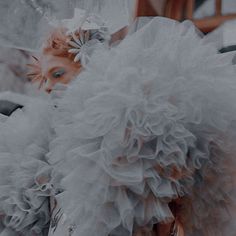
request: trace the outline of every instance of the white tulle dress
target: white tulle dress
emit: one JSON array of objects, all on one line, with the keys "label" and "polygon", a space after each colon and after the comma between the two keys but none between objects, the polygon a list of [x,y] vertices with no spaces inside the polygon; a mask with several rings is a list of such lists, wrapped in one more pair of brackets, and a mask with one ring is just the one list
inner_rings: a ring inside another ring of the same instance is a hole
[{"label": "white tulle dress", "polygon": [[53,109],[48,101],[37,98],[29,97],[9,92],[0,93],[0,100],[21,104],[23,108],[17,110],[8,117],[1,114],[0,119],[0,236],[46,236],[47,234],[50,221],[49,206],[49,196],[53,195],[53,188],[50,182],[51,178],[51,169],[46,160],[45,155],[48,151],[48,145],[51,138],[52,132],[50,120],[51,120],[51,113]]},{"label": "white tulle dress", "polygon": [[[186,236],[235,236],[236,228],[235,186],[236,112],[236,73],[231,54],[219,54],[215,46],[201,38],[190,22],[180,23],[162,18],[155,18],[136,32],[131,33],[118,45],[111,48],[101,45],[97,47],[83,70],[61,95],[53,92],[56,97],[51,101],[14,95],[1,98],[22,104],[24,108],[17,110],[9,117],[0,117],[0,236],[22,236],[47,235],[49,221],[55,226],[49,210],[49,197],[55,197],[62,211],[59,222],[65,233],[57,233],[53,232],[49,235],[64,236],[131,236],[143,229],[147,232],[154,224],[171,222],[175,219],[182,223]],[[171,205],[178,202],[179,210],[174,211]]]},{"label": "white tulle dress", "polygon": [[[55,137],[50,144],[50,150],[47,157],[55,172],[62,176],[60,184],[64,191],[56,198],[64,213],[63,222],[67,225],[73,225],[73,231],[68,228],[70,235],[83,236],[130,236],[143,227],[151,229],[155,223],[171,222],[176,216],[184,227],[186,236],[234,236],[236,231],[235,186],[235,153],[236,131],[235,127],[236,113],[236,73],[231,54],[219,54],[214,44],[206,43],[190,22],[179,23],[163,18],[155,18],[138,31],[127,36],[119,45],[109,49],[99,47],[93,54],[83,72],[70,84],[62,97],[57,100],[57,108],[55,112],[53,125]],[[171,210],[170,203],[178,199],[181,207],[177,215]]]}]

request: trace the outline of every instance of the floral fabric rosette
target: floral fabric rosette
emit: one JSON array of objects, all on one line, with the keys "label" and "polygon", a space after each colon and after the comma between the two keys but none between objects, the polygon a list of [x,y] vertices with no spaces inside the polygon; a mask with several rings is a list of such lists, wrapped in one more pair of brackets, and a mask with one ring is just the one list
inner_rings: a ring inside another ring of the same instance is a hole
[{"label": "floral fabric rosette", "polygon": [[76,62],[80,61],[80,62],[84,67],[88,62],[90,57],[95,49],[105,43],[108,43],[110,39],[110,35],[109,30],[105,23],[100,16],[93,14],[89,14],[84,10],[76,8],[74,12],[74,17],[71,19],[62,20],[61,22],[55,21],[51,22],[52,25],[57,27],[60,26],[66,29],[66,32],[69,37],[68,44],[70,48],[68,52],[75,55],[74,60]]}]

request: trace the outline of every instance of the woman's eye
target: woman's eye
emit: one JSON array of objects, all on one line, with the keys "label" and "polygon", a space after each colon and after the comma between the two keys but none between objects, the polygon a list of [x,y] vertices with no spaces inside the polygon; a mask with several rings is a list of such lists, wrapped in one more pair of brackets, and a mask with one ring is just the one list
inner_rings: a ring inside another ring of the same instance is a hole
[{"label": "woman's eye", "polygon": [[65,74],[65,70],[63,69],[59,69],[61,70],[58,70],[52,73],[52,77],[55,78],[59,78]]}]

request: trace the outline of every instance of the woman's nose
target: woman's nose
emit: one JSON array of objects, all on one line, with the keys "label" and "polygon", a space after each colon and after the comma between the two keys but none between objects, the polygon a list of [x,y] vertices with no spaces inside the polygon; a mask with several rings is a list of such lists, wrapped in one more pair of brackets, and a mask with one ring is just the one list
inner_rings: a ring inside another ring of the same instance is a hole
[{"label": "woman's nose", "polygon": [[52,91],[53,87],[55,84],[54,82],[49,79],[47,79],[45,86],[45,90],[48,94],[49,93]]}]

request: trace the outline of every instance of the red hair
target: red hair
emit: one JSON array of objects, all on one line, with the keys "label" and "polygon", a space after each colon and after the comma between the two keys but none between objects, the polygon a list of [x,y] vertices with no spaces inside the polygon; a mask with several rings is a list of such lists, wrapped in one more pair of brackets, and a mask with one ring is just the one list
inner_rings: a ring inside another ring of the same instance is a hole
[{"label": "red hair", "polygon": [[[68,52],[71,47],[68,43],[72,38],[72,37],[66,34],[66,29],[64,28],[55,28],[50,34],[43,45],[42,50],[42,56],[45,55],[50,55],[54,56],[67,58],[71,61],[72,65],[76,68],[81,68],[81,64],[78,62],[74,63],[74,54]],[[39,88],[41,88],[43,84],[46,79],[42,74],[41,67],[41,63],[39,59],[35,57],[33,57],[34,60],[32,64],[28,64],[28,65],[31,69],[30,73],[27,74],[29,79],[33,82],[35,82],[39,81]]]},{"label": "red hair", "polygon": [[67,51],[71,48],[67,42],[71,40],[71,36],[68,36],[66,33],[66,29],[64,28],[57,28],[52,32],[44,44],[42,50],[43,54],[50,54],[56,56],[62,57],[66,57],[72,60],[73,62],[74,57],[75,56]]}]

